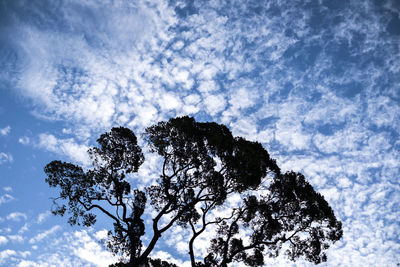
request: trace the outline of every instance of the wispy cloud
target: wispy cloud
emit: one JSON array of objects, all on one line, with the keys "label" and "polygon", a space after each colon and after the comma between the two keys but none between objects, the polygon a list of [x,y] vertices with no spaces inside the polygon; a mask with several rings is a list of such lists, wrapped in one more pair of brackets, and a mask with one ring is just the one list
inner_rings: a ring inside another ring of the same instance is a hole
[{"label": "wispy cloud", "polygon": [[[20,13],[16,14],[15,24],[9,25],[18,29],[12,39],[19,55],[17,64],[24,63],[24,69],[19,80],[18,85],[24,95],[31,97],[44,108],[39,112],[54,117],[73,118],[80,121],[88,123],[92,126],[109,127],[118,114],[117,104],[124,94],[118,89],[127,89],[133,87],[126,82],[133,77],[142,73],[151,67],[143,53],[151,43],[170,39],[164,32],[174,23],[173,17],[169,16],[170,8],[164,3],[159,3],[150,10],[145,2],[138,2],[134,5],[118,3],[108,3],[106,10],[103,3],[79,3],[65,2],[62,7],[50,3],[45,7],[31,3],[24,8],[34,10],[31,14],[38,13],[39,17],[34,16],[30,19],[43,19],[42,23],[49,25],[49,31],[43,31],[38,25],[26,24],[25,18],[19,17]],[[45,12],[58,17],[60,23],[48,21],[45,16],[39,16]],[[151,49],[160,50],[157,46],[151,45]],[[38,68],[42,69],[40,74],[36,72]],[[57,31],[57,35],[52,34],[51,31]],[[138,57],[142,58],[143,62],[138,61]],[[63,98],[67,92],[68,99]],[[79,18],[89,18],[85,20]]]},{"label": "wispy cloud", "polygon": [[11,154],[3,152],[0,152],[0,165],[4,164],[5,163],[12,163],[13,161],[13,156]]},{"label": "wispy cloud", "polygon": [[30,224],[26,223],[18,230],[18,234],[22,234],[30,230]]},{"label": "wispy cloud", "polygon": [[0,205],[11,201],[15,199],[13,196],[7,193],[3,195],[0,195]]},{"label": "wispy cloud", "polygon": [[6,220],[11,220],[17,222],[22,221],[20,220],[25,220],[27,219],[27,215],[25,213],[19,212],[13,212],[9,214],[8,214],[6,218],[8,219]]},{"label": "wispy cloud", "polygon": [[57,225],[56,225],[51,228],[38,234],[29,240],[30,245],[31,244],[34,244],[39,242],[54,234],[56,232],[60,230],[61,230],[61,226]]},{"label": "wispy cloud", "polygon": [[40,213],[37,218],[37,223],[40,224],[44,222],[51,214],[51,212],[49,211],[45,211],[47,212]]},{"label": "wispy cloud", "polygon": [[24,237],[21,235],[8,235],[8,239],[12,241],[13,242],[18,243],[22,243],[24,241]]}]

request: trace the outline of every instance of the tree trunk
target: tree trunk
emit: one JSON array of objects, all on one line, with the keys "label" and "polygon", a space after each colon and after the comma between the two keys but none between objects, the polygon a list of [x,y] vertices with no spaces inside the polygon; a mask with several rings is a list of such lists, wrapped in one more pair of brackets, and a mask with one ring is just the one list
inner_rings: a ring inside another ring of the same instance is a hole
[{"label": "tree trunk", "polygon": [[196,264],[194,255],[193,246],[194,241],[195,237],[195,236],[191,238],[189,242],[189,251],[191,262],[192,267],[195,267]]}]

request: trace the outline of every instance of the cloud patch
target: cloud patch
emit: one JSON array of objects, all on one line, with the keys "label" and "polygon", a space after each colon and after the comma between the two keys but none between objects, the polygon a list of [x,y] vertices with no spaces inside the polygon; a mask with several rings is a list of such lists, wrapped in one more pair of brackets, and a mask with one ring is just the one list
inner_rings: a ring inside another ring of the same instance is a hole
[{"label": "cloud patch", "polygon": [[13,161],[13,157],[10,153],[0,152],[0,165],[7,163],[12,163]]},{"label": "cloud patch", "polygon": [[0,135],[5,136],[9,134],[11,130],[11,127],[9,126],[4,127],[6,128],[0,128]]}]

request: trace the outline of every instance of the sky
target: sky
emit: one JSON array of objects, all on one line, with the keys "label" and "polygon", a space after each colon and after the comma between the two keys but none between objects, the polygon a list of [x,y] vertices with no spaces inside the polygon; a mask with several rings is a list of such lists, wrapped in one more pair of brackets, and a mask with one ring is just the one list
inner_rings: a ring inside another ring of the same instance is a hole
[{"label": "sky", "polygon": [[[100,244],[110,226],[106,220],[100,220],[93,228],[71,227],[64,218],[51,215],[51,198],[58,194],[45,183],[44,165],[55,159],[71,162],[85,166],[90,163],[86,153],[101,133],[120,125],[131,128],[138,136],[149,126],[172,117],[188,115],[199,121],[213,121],[227,125],[234,135],[260,142],[277,161],[283,171],[295,170],[303,173],[316,190],[324,195],[343,224],[343,238],[328,250],[328,261],[320,266],[396,266],[400,261],[400,104],[400,2],[385,0],[316,1],[312,0],[202,1],[146,1],[70,0],[56,1],[34,0],[0,0],[0,266],[106,266],[117,260]],[[164,236],[152,255],[174,262],[180,266],[189,266],[185,241],[185,229],[177,228]],[[151,184],[158,175],[158,159],[146,150],[146,161],[137,175],[129,178],[133,186],[142,187]],[[303,260],[291,262],[282,255],[267,262],[271,265],[313,266]],[[197,250],[206,252],[206,235],[197,242]],[[138,140],[145,149],[144,140]]]}]

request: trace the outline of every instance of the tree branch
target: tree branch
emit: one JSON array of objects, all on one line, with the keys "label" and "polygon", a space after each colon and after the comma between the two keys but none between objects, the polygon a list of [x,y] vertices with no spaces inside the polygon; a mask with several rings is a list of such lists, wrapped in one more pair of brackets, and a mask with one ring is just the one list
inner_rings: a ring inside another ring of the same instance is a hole
[{"label": "tree branch", "polygon": [[76,200],[84,207],[86,211],[89,211],[93,209],[94,208],[96,208],[103,212],[106,215],[113,219],[119,224],[120,224],[120,220],[109,212],[102,207],[96,204],[93,204],[89,206],[89,207],[84,204],[80,199]]}]

